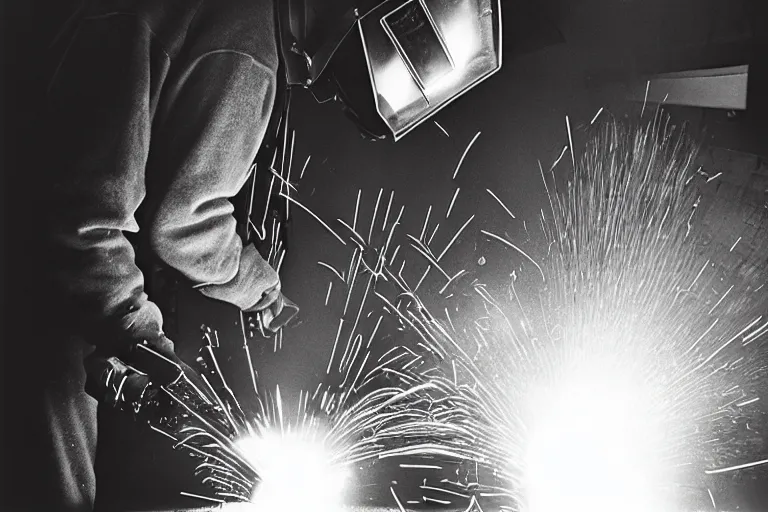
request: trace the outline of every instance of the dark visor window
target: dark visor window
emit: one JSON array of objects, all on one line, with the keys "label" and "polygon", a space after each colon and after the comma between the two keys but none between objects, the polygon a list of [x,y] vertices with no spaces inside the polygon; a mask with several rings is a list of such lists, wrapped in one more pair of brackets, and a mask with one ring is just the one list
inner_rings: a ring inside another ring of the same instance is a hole
[{"label": "dark visor window", "polygon": [[412,0],[383,18],[382,23],[404,59],[411,73],[422,88],[428,87],[454,68],[441,41],[440,37],[426,12],[420,2]]}]

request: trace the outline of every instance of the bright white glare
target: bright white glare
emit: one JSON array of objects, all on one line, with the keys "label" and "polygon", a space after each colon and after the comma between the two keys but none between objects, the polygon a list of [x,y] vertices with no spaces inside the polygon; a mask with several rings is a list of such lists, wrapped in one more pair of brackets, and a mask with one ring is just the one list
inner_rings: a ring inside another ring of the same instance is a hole
[{"label": "bright white glare", "polygon": [[255,490],[250,503],[239,507],[239,511],[259,512],[264,511],[303,512],[309,510],[323,512],[338,512],[343,509],[344,491],[348,477],[348,471],[331,463],[331,455],[320,442],[312,436],[290,431],[282,433],[278,432],[247,438],[238,442],[238,447],[257,471],[261,479]]},{"label": "bright white glare", "polygon": [[570,373],[536,397],[526,460],[525,497],[528,512],[661,512],[672,509],[657,491],[662,467],[657,447],[664,434],[654,420],[653,393],[624,374],[614,365],[590,365],[575,372]]},{"label": "bright white glare", "polygon": [[476,12],[477,6],[473,6],[469,1],[454,7],[449,21],[441,23],[440,29],[446,45],[455,66],[455,71],[462,72],[477,55],[478,49],[482,48],[482,42],[480,36],[481,32]]},{"label": "bright white glare", "polygon": [[385,99],[389,106],[394,112],[399,113],[408,109],[415,105],[420,105],[424,103],[424,99],[402,59],[395,53],[391,57],[386,64],[382,64],[374,75],[376,88],[379,94]]}]

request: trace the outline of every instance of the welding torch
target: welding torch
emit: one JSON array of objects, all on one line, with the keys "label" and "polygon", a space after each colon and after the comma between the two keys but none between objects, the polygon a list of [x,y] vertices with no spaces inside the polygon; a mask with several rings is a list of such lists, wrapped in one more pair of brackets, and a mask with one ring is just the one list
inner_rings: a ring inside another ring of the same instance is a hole
[{"label": "welding torch", "polygon": [[[103,404],[120,409],[132,411],[137,414],[157,405],[156,396],[161,389],[167,390],[176,387],[192,387],[196,394],[206,393],[210,386],[196,369],[191,368],[175,354],[173,342],[160,333],[151,339],[145,339],[128,345],[118,354],[107,354],[99,350],[86,358],[85,363],[87,377],[86,392]],[[254,318],[262,336],[267,337],[283,328],[297,315],[299,308],[276,288],[270,292],[247,314]],[[205,360],[197,361],[204,366]]]}]

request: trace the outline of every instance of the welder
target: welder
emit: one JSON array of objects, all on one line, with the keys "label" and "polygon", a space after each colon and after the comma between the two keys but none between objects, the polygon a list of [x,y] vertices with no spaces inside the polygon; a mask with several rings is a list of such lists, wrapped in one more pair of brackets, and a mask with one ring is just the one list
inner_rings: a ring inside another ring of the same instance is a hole
[{"label": "welder", "polygon": [[[173,343],[164,332],[164,319],[151,287],[154,273],[176,276],[209,298],[226,302],[255,317],[268,330],[278,330],[286,319],[279,275],[240,228],[234,199],[254,173],[271,172],[255,163],[266,145],[275,149],[276,127],[285,122],[290,86],[309,87],[319,101],[336,100],[368,139],[398,139],[454,99],[499,69],[501,64],[500,3],[491,0],[302,2],[265,0],[96,0],[86,2],[67,22],[53,43],[42,149],[47,156],[42,201],[47,213],[39,229],[45,240],[46,297],[50,338],[35,357],[42,376],[25,389],[26,410],[17,412],[25,431],[5,464],[16,466],[6,510],[92,510],[94,499],[97,402],[85,392],[84,358],[94,365],[112,355],[130,361],[135,345],[145,344],[175,359]],[[267,205],[271,198],[263,193],[260,201]]]}]

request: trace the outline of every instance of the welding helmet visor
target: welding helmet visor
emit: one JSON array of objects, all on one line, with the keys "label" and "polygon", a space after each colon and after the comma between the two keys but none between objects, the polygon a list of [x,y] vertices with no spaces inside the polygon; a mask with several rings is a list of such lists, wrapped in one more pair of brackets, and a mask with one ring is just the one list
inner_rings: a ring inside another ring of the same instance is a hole
[{"label": "welding helmet visor", "polygon": [[363,135],[373,139],[390,137],[396,141],[455,99],[500,69],[502,34],[500,0],[396,0],[378,1],[278,0],[281,46],[288,84],[308,87],[319,102],[334,100],[340,102],[345,112],[357,125]]}]

